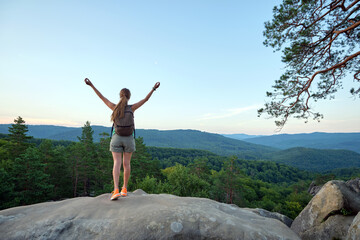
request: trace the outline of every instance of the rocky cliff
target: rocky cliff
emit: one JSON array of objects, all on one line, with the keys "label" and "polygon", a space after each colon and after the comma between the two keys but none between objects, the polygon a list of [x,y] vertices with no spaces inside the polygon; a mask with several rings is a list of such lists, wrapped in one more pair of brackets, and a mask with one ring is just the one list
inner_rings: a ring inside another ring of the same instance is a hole
[{"label": "rocky cliff", "polygon": [[111,194],[104,194],[94,198],[88,197],[77,198],[56,202],[49,202],[26,206],[13,208],[0,211],[0,239],[128,239],[265,239],[284,239],[295,240],[301,238],[281,221],[283,217],[257,209],[242,209],[236,206],[216,202],[212,200],[200,198],[181,197],[165,194],[147,194],[140,190],[138,190],[126,197],[113,201],[109,200]]},{"label": "rocky cliff", "polygon": [[360,239],[360,178],[348,182],[338,181],[331,181],[322,186],[310,202],[294,221],[278,213],[272,213],[262,209],[256,209],[240,208],[234,205],[230,205],[202,198],[179,197],[166,194],[147,194],[141,190],[137,190],[126,197],[113,201],[109,200],[111,194],[104,194],[94,198],[88,197],[77,198],[56,202],[49,202],[26,206],[13,208],[0,211],[0,239],[134,239],[257,239],[271,240],[279,239],[288,240],[307,239],[315,240],[327,239],[342,239],[351,240]]},{"label": "rocky cliff", "polygon": [[291,229],[300,235],[302,240],[343,239],[351,240],[360,239],[360,179],[358,178],[347,182],[335,180],[329,182],[324,185],[318,191],[310,191],[316,194],[291,225]]}]

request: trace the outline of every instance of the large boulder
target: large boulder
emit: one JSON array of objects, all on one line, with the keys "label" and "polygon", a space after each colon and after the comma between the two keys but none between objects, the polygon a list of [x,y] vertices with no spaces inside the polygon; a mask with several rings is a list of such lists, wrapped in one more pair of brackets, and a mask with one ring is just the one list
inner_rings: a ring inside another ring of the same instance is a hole
[{"label": "large boulder", "polygon": [[319,185],[321,186],[315,184],[314,180],[313,183],[312,181],[308,189],[308,193],[312,195],[313,196],[315,196],[321,189],[323,185]]},{"label": "large boulder", "polygon": [[300,239],[291,229],[281,222],[275,219],[263,217],[249,210],[203,198],[179,197],[166,194],[147,194],[142,191],[136,191],[115,201],[109,201],[110,194],[104,194],[94,198],[86,197],[70,199],[58,202],[50,202],[15,208],[0,211],[0,225],[1,239],[128,239],[265,239],[289,239],[293,240]]},{"label": "large boulder", "polygon": [[[334,180],[325,184],[317,194],[313,198],[294,221],[291,226],[291,229],[298,233],[303,240],[310,239],[331,239],[335,238],[342,239],[346,237],[348,228],[354,219],[354,215],[360,211],[360,194],[343,181]],[[343,216],[348,214],[353,216]]]},{"label": "large boulder", "polygon": [[348,230],[348,234],[347,235],[346,240],[356,240],[360,239],[360,212],[359,212],[354,219],[351,225]]},{"label": "large boulder", "polygon": [[360,178],[355,178],[357,179],[353,179],[346,182],[346,185],[349,186],[350,189],[355,192],[360,194]]},{"label": "large boulder", "polygon": [[334,216],[331,216],[325,221],[320,225],[316,226],[313,227],[311,231],[305,231],[301,236],[302,239],[310,239],[314,240],[314,239],[318,240],[322,239],[326,240],[335,239],[344,239],[348,232],[348,230],[353,221],[354,217],[355,216],[332,215]]}]

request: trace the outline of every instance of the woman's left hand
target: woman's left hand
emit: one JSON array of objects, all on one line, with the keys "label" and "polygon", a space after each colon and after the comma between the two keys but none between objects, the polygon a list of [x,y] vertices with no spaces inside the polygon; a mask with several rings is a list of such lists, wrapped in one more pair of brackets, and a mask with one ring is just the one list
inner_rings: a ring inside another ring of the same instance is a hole
[{"label": "woman's left hand", "polygon": [[154,89],[156,89],[160,86],[160,82],[158,82],[154,85]]}]

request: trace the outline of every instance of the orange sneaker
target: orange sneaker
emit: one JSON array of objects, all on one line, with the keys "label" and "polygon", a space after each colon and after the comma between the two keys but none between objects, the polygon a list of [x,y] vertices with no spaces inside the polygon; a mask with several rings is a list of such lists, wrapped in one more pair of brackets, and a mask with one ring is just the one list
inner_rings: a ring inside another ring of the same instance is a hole
[{"label": "orange sneaker", "polygon": [[116,190],[112,192],[111,200],[115,200],[117,199],[122,195],[119,193],[119,189],[116,189]]},{"label": "orange sneaker", "polygon": [[127,189],[123,187],[120,194],[122,194],[120,195],[124,197],[127,196]]}]

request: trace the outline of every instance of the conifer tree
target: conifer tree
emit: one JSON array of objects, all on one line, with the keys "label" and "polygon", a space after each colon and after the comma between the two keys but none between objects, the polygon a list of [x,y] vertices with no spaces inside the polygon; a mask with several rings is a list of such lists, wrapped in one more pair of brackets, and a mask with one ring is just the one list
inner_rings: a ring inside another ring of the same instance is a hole
[{"label": "conifer tree", "polygon": [[11,207],[16,206],[16,205],[13,200],[14,194],[14,183],[12,178],[8,171],[2,167],[0,167],[0,183],[1,181],[0,188],[0,200],[1,198],[0,205],[0,210],[3,209]]},{"label": "conifer tree", "polygon": [[215,189],[213,193],[216,200],[227,203],[232,204],[236,201],[241,201],[240,190],[241,190],[240,179],[243,175],[243,174],[240,170],[236,161],[238,159],[235,157],[229,157],[224,163],[223,167],[219,173],[215,174],[215,178],[214,183]]},{"label": "conifer tree", "polygon": [[15,202],[19,205],[30,204],[44,201],[49,198],[50,190],[53,186],[49,182],[49,175],[44,172],[45,165],[42,161],[42,154],[38,149],[33,147],[29,147],[24,154],[15,159],[11,174],[14,180],[15,188],[14,198]]},{"label": "conifer tree", "polygon": [[28,132],[28,128],[26,124],[25,126],[25,122],[20,116],[16,119],[14,119],[14,124],[11,125],[8,130],[9,130],[9,137],[11,144],[12,142],[11,148],[11,152],[13,159],[14,159],[24,152],[30,145],[27,141],[32,138],[31,136],[27,136],[26,133]]},{"label": "conifer tree", "polygon": [[69,160],[71,165],[71,169],[72,189],[73,197],[77,197],[79,194],[79,189],[81,189],[80,185],[81,167],[83,153],[82,149],[82,145],[78,142],[77,143],[73,143],[67,147],[66,156]]},{"label": "conifer tree", "polygon": [[71,169],[69,159],[65,157],[65,147],[61,146],[54,147],[51,140],[46,139],[39,145],[39,149],[42,154],[42,162],[45,164],[44,169],[46,174],[49,174],[49,179],[50,183],[54,186],[51,190],[51,198],[56,200],[57,199],[67,198],[72,196],[71,191]]},{"label": "conifer tree", "polygon": [[[81,137],[78,137],[80,144],[78,145],[76,150],[78,151],[80,159],[78,167],[78,180],[82,187],[80,192],[77,194],[83,196],[95,195],[93,186],[96,181],[95,169],[97,165],[98,160],[96,155],[95,146],[93,140],[93,134],[94,132],[91,127],[88,120],[82,128],[82,133]],[[77,189],[80,190],[80,188]]]},{"label": "conifer tree", "polygon": [[89,121],[87,121],[82,128],[82,133],[81,137],[78,137],[78,139],[81,143],[85,144],[86,148],[87,147],[89,151],[90,149],[88,148],[92,148],[93,141],[93,137],[94,131],[92,129]]},{"label": "conifer tree", "polygon": [[113,162],[111,153],[109,150],[110,138],[108,133],[101,133],[100,136],[100,143],[96,144],[96,150],[98,159],[97,164],[97,165],[94,170],[95,172],[96,180],[95,185],[95,189],[96,195],[99,194],[108,192],[112,191],[113,187],[113,184],[111,183]]}]

